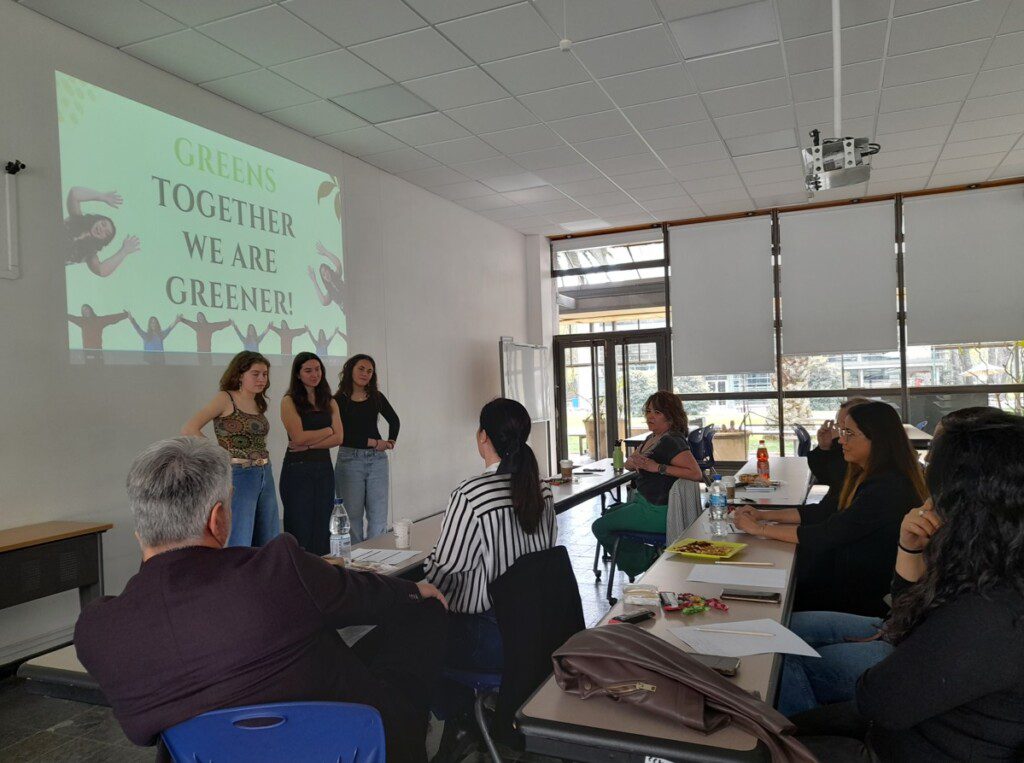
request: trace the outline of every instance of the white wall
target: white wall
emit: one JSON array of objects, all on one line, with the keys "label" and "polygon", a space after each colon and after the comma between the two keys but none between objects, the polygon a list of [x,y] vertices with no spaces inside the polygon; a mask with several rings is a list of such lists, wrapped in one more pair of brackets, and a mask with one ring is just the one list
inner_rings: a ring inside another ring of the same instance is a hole
[{"label": "white wall", "polygon": [[[140,562],[124,497],[124,480],[131,458],[147,443],[176,434],[184,420],[215,393],[221,368],[166,366],[71,366],[68,359],[61,225],[61,191],[53,72],[57,69],[205,127],[328,172],[340,172],[345,189],[344,246],[350,301],[347,311],[351,350],[369,352],[377,358],[383,387],[402,418],[402,433],[392,461],[392,515],[419,517],[442,509],[454,484],[480,467],[473,439],[480,404],[500,393],[497,338],[527,334],[524,236],[5,0],[0,5],[0,159],[21,158],[29,168],[17,177],[22,278],[0,283],[0,386],[6,395],[0,410],[0,528],[58,519],[109,521],[116,525],[104,540],[107,590],[116,594]],[[78,611],[77,594],[67,593],[0,611],[0,664],[67,640]],[[277,463],[285,445],[281,423],[272,415],[271,451]],[[276,397],[286,385],[281,368],[272,369],[272,392]]]}]

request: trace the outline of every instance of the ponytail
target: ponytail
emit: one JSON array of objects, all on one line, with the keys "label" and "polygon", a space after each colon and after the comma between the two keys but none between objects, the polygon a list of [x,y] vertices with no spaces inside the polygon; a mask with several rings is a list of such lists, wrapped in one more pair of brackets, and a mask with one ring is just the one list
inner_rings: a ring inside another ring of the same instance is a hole
[{"label": "ponytail", "polygon": [[496,474],[510,474],[513,506],[517,520],[526,534],[533,534],[538,528],[545,509],[545,502],[540,489],[539,466],[531,447],[526,443],[531,427],[530,418],[525,408],[518,402],[505,398],[498,398],[485,405],[480,414],[480,428],[485,431],[501,458]]}]

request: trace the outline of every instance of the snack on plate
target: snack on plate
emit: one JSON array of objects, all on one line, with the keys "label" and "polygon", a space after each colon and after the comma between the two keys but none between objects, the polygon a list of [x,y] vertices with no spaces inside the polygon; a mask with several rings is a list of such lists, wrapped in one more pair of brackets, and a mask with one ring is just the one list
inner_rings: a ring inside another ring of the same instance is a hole
[{"label": "snack on plate", "polygon": [[741,484],[749,486],[768,487],[772,484],[770,480],[755,474],[743,474],[738,476],[738,479]]},{"label": "snack on plate", "polygon": [[727,556],[734,552],[734,547],[720,545],[709,541],[701,540],[695,540],[673,550],[679,553],[688,553],[715,556]]}]

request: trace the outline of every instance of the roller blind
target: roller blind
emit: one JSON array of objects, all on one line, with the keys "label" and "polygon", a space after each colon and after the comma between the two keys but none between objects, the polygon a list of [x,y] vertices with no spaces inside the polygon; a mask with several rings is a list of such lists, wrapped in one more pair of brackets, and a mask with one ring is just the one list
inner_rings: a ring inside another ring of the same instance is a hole
[{"label": "roller blind", "polygon": [[895,249],[895,222],[893,201],[880,203],[785,214],[780,217],[782,277],[782,333],[784,354],[802,355],[893,350],[898,346],[897,313],[897,279]]},{"label": "roller blind", "polygon": [[767,215],[743,220],[679,226],[670,229],[671,276],[670,281],[674,375],[688,375],[774,371],[773,302],[773,283],[771,269],[771,220]]},{"label": "roller blind", "polygon": [[913,344],[944,344],[1020,340],[1024,337],[1024,187],[1017,185],[1004,188],[913,198],[904,202],[904,226],[906,250],[905,269],[908,309],[908,343]]}]

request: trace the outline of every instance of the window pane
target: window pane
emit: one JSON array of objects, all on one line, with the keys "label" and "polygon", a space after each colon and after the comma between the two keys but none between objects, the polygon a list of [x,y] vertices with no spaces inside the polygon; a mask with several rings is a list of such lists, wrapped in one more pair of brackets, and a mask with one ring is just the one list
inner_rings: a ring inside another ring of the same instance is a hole
[{"label": "window pane", "polygon": [[560,334],[577,334],[665,327],[665,267],[658,266],[634,270],[587,273],[579,276],[561,276],[556,278]]},{"label": "window pane", "polygon": [[910,399],[910,423],[932,434],[936,425],[941,417],[953,411],[968,407],[981,406],[990,406],[1019,415],[1024,414],[1024,393],[1020,392],[998,393],[989,391],[980,385],[977,392],[946,394],[915,394],[911,390]]},{"label": "window pane", "polygon": [[613,265],[664,260],[664,249],[662,243],[658,242],[623,246],[603,246],[555,252],[555,270],[600,268]]},{"label": "window pane", "polygon": [[674,376],[674,391],[679,395],[696,394],[705,394],[715,392],[735,393],[740,392],[769,392],[777,390],[775,374],[765,373],[739,373],[737,374],[691,375]]},{"label": "window pane", "polygon": [[912,346],[908,348],[908,387],[912,389],[917,386],[951,386],[1024,383],[1024,342],[1011,343],[973,344],[968,345]]},{"label": "window pane", "polygon": [[[772,399],[732,400],[688,400],[684,398],[682,402],[690,421],[691,427],[715,424],[716,431],[713,443],[716,461],[723,462],[742,462],[756,455],[759,440],[764,439],[770,454],[779,455],[779,449],[776,401]],[[677,393],[679,388],[679,376],[676,380]]]}]

